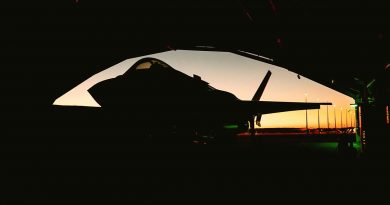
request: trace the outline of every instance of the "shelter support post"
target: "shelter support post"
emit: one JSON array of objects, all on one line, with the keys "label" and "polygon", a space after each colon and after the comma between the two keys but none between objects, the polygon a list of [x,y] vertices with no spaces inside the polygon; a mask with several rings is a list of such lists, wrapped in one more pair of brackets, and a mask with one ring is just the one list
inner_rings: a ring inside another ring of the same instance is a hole
[{"label": "shelter support post", "polygon": [[383,73],[381,73],[376,76],[376,80],[374,86],[366,86],[363,90],[362,96],[361,113],[361,122],[360,131],[362,143],[362,151],[367,152],[374,153],[378,157],[390,157],[390,152],[389,148],[390,144],[390,137],[389,127],[386,123],[387,108],[389,101],[386,90],[386,84],[388,81]]}]

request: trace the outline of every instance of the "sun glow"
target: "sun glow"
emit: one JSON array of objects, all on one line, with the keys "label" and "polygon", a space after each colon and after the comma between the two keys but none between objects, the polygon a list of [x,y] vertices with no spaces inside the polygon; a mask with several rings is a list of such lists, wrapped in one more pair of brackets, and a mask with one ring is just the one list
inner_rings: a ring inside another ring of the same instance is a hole
[{"label": "sun glow", "polygon": [[[267,70],[271,70],[272,75],[266,88],[260,100],[267,101],[280,101],[303,102],[316,102],[318,98],[322,102],[331,102],[338,107],[348,107],[355,102],[353,99],[347,96],[315,82],[300,75],[297,79],[297,74],[280,67],[254,60],[231,53],[221,52],[197,51],[171,51],[145,56],[160,59],[176,69],[190,76],[194,74],[200,76],[212,86],[218,89],[227,91],[232,93],[242,100],[250,100],[253,96],[259,84],[266,74]],[[138,57],[123,61],[96,74],[87,79],[82,83],[66,93],[54,102],[55,105],[74,105],[100,107],[100,106],[87,91],[91,87],[101,81],[115,77],[124,73],[137,61],[144,57]],[[262,127],[305,127],[305,110],[263,115],[261,123]],[[321,110],[308,110],[308,120],[309,128],[318,128],[318,117],[322,127],[328,127],[328,117],[329,119],[330,127],[334,127],[333,121],[334,117],[333,106],[329,106],[327,111],[327,106],[321,106]],[[339,125],[340,120],[340,109],[336,110],[336,117]]]}]

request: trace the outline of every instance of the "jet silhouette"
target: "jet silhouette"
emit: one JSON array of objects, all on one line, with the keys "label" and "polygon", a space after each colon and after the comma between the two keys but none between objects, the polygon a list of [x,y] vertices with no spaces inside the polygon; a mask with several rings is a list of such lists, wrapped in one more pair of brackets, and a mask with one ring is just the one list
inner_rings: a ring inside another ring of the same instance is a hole
[{"label": "jet silhouette", "polygon": [[254,130],[255,119],[260,124],[261,115],[280,112],[307,109],[319,109],[321,105],[328,105],[332,103],[277,102],[269,101],[259,101],[271,75],[269,70],[256,92],[251,101],[241,100],[231,93],[214,88],[196,75],[192,77],[176,70],[161,60],[153,58],[145,58],[136,62],[124,75],[98,83],[88,90],[94,98],[101,106],[101,111],[120,126],[129,128],[128,132],[134,132],[154,136],[163,134],[171,136],[175,134],[179,135],[198,136],[226,136],[248,131],[248,129]]}]

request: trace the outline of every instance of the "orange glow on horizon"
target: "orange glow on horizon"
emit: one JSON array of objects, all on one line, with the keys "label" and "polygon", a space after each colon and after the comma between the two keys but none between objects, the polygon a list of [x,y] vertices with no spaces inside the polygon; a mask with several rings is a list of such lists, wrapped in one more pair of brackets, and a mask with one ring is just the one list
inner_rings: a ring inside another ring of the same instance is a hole
[{"label": "orange glow on horizon", "polygon": [[[332,102],[334,106],[328,106],[328,114],[327,111],[327,106],[321,106],[319,117],[317,110],[308,110],[308,120],[309,128],[318,128],[318,117],[320,118],[320,125],[323,129],[328,127],[328,116],[329,118],[329,127],[334,129],[334,108],[336,113],[337,127],[340,127],[340,108],[344,106],[343,113],[343,123],[345,127],[345,108],[349,109],[354,100],[347,96],[315,82],[302,76],[298,78],[296,73],[291,72],[286,69],[226,52],[188,51],[170,51],[147,56],[152,57],[162,60],[174,68],[190,76],[194,74],[199,75],[213,87],[233,93],[241,100],[250,100],[268,70],[271,70],[272,75],[260,101],[280,101],[303,102],[307,99],[307,102]],[[123,61],[94,75],[59,98],[53,103],[57,105],[71,105],[92,106],[99,107],[99,105],[87,91],[91,87],[100,81],[121,75],[137,61],[144,57],[138,57]],[[263,115],[261,123],[263,128],[270,128],[274,127],[285,128],[304,128],[306,123],[305,110],[279,113]],[[349,122],[351,116],[347,116]]]}]

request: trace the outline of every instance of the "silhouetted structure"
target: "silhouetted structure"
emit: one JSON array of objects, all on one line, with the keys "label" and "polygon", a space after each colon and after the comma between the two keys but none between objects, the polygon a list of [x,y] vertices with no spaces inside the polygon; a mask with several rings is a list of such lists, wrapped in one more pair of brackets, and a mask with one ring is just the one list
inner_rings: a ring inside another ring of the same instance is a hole
[{"label": "silhouetted structure", "polygon": [[[122,2],[67,1],[55,2],[8,2],[3,4],[5,19],[3,23],[2,42],[6,51],[3,55],[4,73],[6,84],[12,84],[12,90],[7,89],[5,98],[14,101],[3,101],[8,105],[23,107],[27,110],[37,110],[41,113],[48,113],[50,104],[58,97],[88,77],[102,69],[128,58],[174,49],[185,49],[227,51],[284,67],[355,98],[357,105],[357,116],[361,115],[360,134],[366,136],[372,135],[373,143],[379,146],[386,144],[390,125],[386,121],[386,110],[389,106],[389,72],[388,46],[389,8],[385,1],[367,2],[362,3],[350,0],[320,2],[307,0],[291,1],[231,1],[227,2],[199,0],[180,2]],[[18,110],[7,114],[8,119],[18,121]],[[26,98],[30,99],[30,104],[24,103]],[[274,60],[264,59],[259,56],[264,56]]]},{"label": "silhouetted structure", "polygon": [[[330,158],[336,160],[326,161],[321,152],[298,149],[279,149],[281,144],[274,146],[259,146],[258,153],[250,152],[241,155],[224,153],[214,158],[208,153],[202,156],[184,156],[182,152],[166,157],[151,152],[147,154],[117,152],[106,152],[115,138],[110,120],[118,117],[103,116],[93,108],[67,107],[51,107],[54,100],[92,75],[125,59],[175,49],[186,49],[226,51],[282,66],[354,98],[358,105],[356,115],[360,117],[360,133],[367,136],[366,141],[370,151],[388,154],[374,156],[368,159],[389,159],[390,125],[385,111],[389,109],[390,83],[389,54],[389,5],[387,1],[328,0],[324,1],[303,0],[213,1],[207,0],[175,1],[112,1],[67,0],[63,1],[2,1],[2,11],[0,41],[2,46],[1,73],[3,85],[1,95],[2,112],[1,149],[3,158],[1,172],[2,200],[22,200],[29,203],[76,204],[82,199],[89,201],[115,200],[202,199],[208,198],[228,200],[257,199],[311,199],[315,200],[330,199],[381,199],[388,200],[390,171],[383,160],[364,160],[344,161],[337,156]],[[286,160],[269,161],[270,154],[265,156],[263,150],[268,150]],[[119,139],[130,139],[134,135],[126,131],[114,133],[120,135]],[[122,142],[115,142],[129,152],[138,149]],[[264,59],[259,56],[265,56],[274,60]]]},{"label": "silhouetted structure", "polygon": [[115,127],[122,127],[128,131],[148,135],[161,135],[168,136],[176,134],[180,135],[179,139],[184,136],[209,136],[214,137],[219,136],[219,140],[238,133],[248,131],[248,121],[254,126],[254,117],[259,115],[287,111],[307,109],[317,109],[322,105],[332,103],[309,103],[258,101],[262,94],[271,75],[269,71],[250,102],[240,100],[232,94],[212,87],[198,76],[191,77],[174,69],[167,64],[157,59],[151,58],[144,58],[135,63],[124,75],[104,81],[88,90],[102,107],[100,111],[113,120],[111,124],[119,123]]}]

